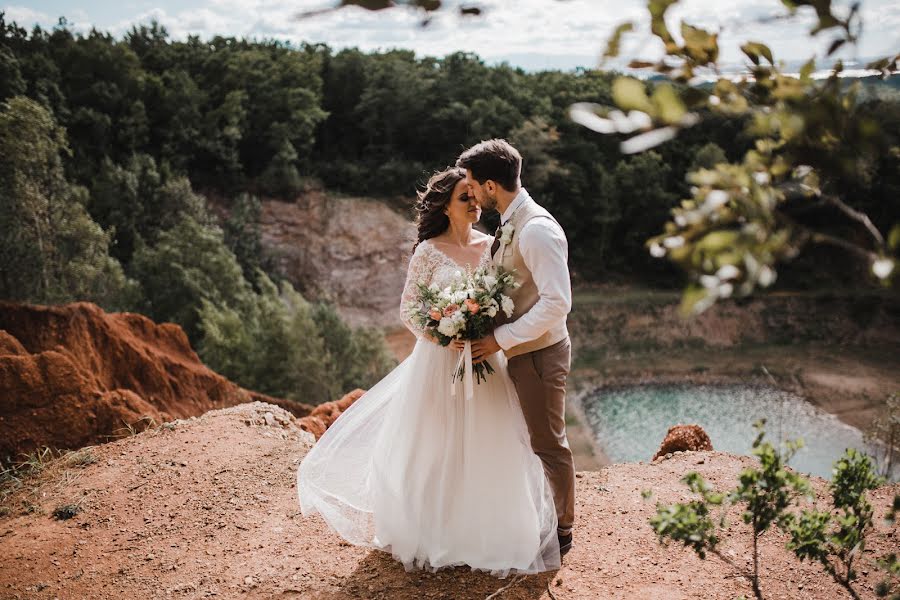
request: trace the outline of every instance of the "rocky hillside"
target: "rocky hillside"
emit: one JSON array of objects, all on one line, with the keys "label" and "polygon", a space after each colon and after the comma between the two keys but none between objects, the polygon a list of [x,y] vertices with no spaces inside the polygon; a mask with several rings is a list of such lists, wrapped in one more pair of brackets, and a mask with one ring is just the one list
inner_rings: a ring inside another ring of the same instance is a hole
[{"label": "rocky hillside", "polygon": [[142,315],[130,313],[106,313],[94,304],[82,303],[49,307],[2,302],[0,306],[0,462],[7,462],[43,446],[73,449],[127,435],[131,429],[140,430],[153,425],[259,399],[278,404],[303,417],[313,408],[304,404],[272,398],[242,388],[206,367],[194,352],[181,328],[170,323],[157,324]]},{"label": "rocky hillside", "polygon": [[[509,585],[496,599],[729,599],[752,595],[749,584],[718,557],[701,560],[689,549],[659,546],[646,520],[655,512],[655,499],[668,504],[691,496],[678,478],[695,469],[721,490],[733,485],[740,470],[756,459],[712,451],[676,453],[653,463],[611,465],[598,472],[578,472],[575,544],[559,571],[502,581],[461,568],[435,573],[407,572],[387,554],[349,545],[330,532],[319,516],[301,516],[295,487],[297,466],[314,441],[290,413],[267,403],[253,402],[167,423],[112,443],[86,448],[48,463],[5,502],[0,518],[0,597],[5,599],[76,598],[251,598],[482,599]],[[774,531],[761,536],[762,588],[765,598],[841,599],[850,596],[815,565],[794,560],[784,548],[785,537]],[[855,586],[861,598],[873,598],[878,575],[870,560],[898,547],[900,525],[887,526],[882,518],[900,483],[870,492],[877,523],[859,564],[861,581]],[[743,570],[750,564],[750,536],[735,511],[728,515],[732,531],[722,542],[722,554]],[[821,503],[827,482],[812,479]],[[655,493],[649,501],[640,496],[645,488]]]},{"label": "rocky hillside", "polygon": [[261,219],[262,244],[265,251],[274,257],[277,267],[298,289],[314,297],[329,297],[338,305],[343,316],[354,325],[393,327],[400,326],[398,310],[412,244],[415,238],[415,227],[409,220],[382,202],[369,199],[332,196],[320,191],[311,191],[289,203],[273,200],[263,200]]}]

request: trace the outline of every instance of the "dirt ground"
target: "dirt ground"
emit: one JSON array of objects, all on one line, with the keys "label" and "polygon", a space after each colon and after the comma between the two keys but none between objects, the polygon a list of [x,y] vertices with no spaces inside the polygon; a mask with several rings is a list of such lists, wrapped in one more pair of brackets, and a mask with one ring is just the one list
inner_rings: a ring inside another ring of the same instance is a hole
[{"label": "dirt ground", "polygon": [[[171,422],[116,442],[89,447],[50,462],[3,503],[8,514],[0,518],[0,599],[244,598],[375,599],[484,599],[508,585],[495,599],[729,599],[752,595],[748,582],[735,570],[748,568],[751,539],[734,509],[729,513],[730,533],[723,539],[722,552],[735,567],[714,556],[701,561],[690,549],[660,545],[647,522],[658,500],[667,503],[686,500],[690,495],[678,478],[695,469],[720,490],[733,486],[739,471],[755,459],[713,451],[677,454],[656,463],[616,464],[595,472],[578,472],[575,544],[559,571],[502,580],[460,568],[433,573],[407,571],[387,554],[350,545],[331,532],[318,515],[302,517],[296,494],[296,468],[312,442],[291,414],[274,405],[258,402],[208,412],[201,417]],[[850,597],[816,565],[795,561],[784,547],[784,535],[770,531],[761,537],[762,588],[766,598],[838,599]],[[882,518],[900,483],[870,492],[876,523],[859,566],[861,580],[855,587],[861,598],[873,598],[879,573],[869,563],[899,545],[900,524],[888,525]],[[58,506],[78,505],[77,515],[60,521],[51,515]],[[813,478],[822,505],[827,482]],[[645,488],[655,495],[646,501],[640,495]]]}]

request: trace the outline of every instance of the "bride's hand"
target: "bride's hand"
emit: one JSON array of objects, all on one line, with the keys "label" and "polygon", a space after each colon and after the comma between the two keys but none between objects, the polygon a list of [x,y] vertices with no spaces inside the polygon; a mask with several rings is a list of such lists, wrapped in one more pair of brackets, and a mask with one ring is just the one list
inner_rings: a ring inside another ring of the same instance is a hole
[{"label": "bride's hand", "polygon": [[465,346],[465,340],[455,339],[448,345],[453,349],[460,352],[464,350]]}]

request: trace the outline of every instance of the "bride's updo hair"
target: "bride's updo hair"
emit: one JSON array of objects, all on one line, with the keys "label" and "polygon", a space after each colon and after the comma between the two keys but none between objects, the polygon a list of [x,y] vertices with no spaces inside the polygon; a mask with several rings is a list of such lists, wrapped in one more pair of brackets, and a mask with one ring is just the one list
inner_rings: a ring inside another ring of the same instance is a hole
[{"label": "bride's updo hair", "polygon": [[417,192],[417,200],[415,207],[417,214],[416,222],[418,230],[418,238],[413,247],[415,249],[422,241],[438,236],[449,228],[449,217],[442,211],[451,199],[453,190],[459,181],[465,178],[467,171],[458,167],[452,167],[435,173],[429,180],[424,190]]}]

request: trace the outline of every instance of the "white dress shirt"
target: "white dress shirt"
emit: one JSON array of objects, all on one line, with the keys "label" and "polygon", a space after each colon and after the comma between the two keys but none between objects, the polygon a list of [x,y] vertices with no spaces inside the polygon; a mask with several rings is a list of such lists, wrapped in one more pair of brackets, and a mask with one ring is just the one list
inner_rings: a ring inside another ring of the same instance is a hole
[{"label": "white dress shirt", "polygon": [[[497,327],[494,333],[498,345],[505,350],[540,337],[553,326],[566,319],[572,305],[571,283],[567,264],[568,250],[566,237],[561,227],[551,219],[533,218],[526,223],[516,237],[520,253],[535,282],[539,295],[537,303],[528,311],[512,322]],[[523,187],[501,216],[501,223],[505,224],[520,205],[533,200]]]}]

